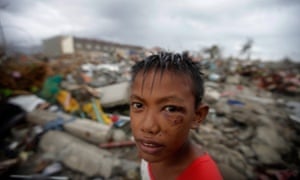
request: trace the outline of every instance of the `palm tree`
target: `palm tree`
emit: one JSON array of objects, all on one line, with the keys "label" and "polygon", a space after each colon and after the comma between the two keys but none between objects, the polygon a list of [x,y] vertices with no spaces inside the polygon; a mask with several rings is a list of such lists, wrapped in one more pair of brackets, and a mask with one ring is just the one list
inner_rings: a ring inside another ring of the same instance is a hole
[{"label": "palm tree", "polygon": [[245,55],[243,54],[247,55],[247,60],[250,60],[251,56],[251,51],[253,46],[253,42],[255,42],[250,38],[249,38],[242,47],[240,51],[240,55]]},{"label": "palm tree", "polygon": [[205,51],[203,52],[209,54],[210,59],[220,58],[221,56],[221,51],[218,45],[213,45],[210,47],[206,48],[202,51]]}]

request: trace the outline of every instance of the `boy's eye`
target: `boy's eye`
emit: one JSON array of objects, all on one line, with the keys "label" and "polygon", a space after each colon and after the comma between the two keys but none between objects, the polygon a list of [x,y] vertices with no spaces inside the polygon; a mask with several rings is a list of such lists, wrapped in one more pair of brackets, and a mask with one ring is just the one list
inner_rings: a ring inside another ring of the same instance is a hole
[{"label": "boy's eye", "polygon": [[180,107],[172,105],[171,105],[164,107],[164,110],[168,112],[178,112],[182,109]]},{"label": "boy's eye", "polygon": [[132,105],[131,106],[135,109],[140,109],[144,106],[143,105],[142,103],[134,102],[130,104]]}]

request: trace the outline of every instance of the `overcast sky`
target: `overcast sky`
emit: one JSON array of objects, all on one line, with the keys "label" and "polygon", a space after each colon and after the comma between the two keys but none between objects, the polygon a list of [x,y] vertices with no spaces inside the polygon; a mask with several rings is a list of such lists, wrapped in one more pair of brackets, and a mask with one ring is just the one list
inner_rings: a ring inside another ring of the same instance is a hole
[{"label": "overcast sky", "polygon": [[279,60],[286,56],[300,62],[300,0],[213,0],[209,1],[189,0],[153,0],[149,1],[141,0],[0,0],[0,17],[7,43],[22,45],[40,44],[42,39],[61,34],[68,35],[74,35],[79,37],[94,38],[128,44],[139,45],[149,48],[155,46],[159,46],[172,51],[193,50],[197,51],[215,44],[220,46],[225,57],[230,55],[237,56],[239,51],[248,38],[253,38],[253,58],[257,58]]}]

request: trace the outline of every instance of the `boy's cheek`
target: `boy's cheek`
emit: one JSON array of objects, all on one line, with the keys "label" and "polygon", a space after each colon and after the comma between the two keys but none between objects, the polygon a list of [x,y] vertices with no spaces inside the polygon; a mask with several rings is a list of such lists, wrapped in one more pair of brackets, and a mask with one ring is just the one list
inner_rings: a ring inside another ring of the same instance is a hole
[{"label": "boy's cheek", "polygon": [[166,119],[171,126],[178,126],[182,124],[183,124],[184,120],[184,119],[183,115],[177,114],[179,115],[170,115],[166,112],[164,113],[163,114],[164,119]]},{"label": "boy's cheek", "polygon": [[134,132],[139,131],[140,127],[140,124],[141,120],[140,120],[135,117],[134,118],[132,117],[131,116],[130,125],[132,132]]}]

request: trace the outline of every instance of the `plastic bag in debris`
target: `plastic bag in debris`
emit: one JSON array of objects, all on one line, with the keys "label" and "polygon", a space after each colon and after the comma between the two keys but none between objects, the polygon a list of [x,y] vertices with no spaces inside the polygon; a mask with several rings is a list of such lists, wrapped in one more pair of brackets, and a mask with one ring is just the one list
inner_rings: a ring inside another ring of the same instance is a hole
[{"label": "plastic bag in debris", "polygon": [[61,105],[62,105],[64,110],[68,112],[75,112],[75,111],[79,110],[79,105],[77,101],[73,98],[72,98],[70,93],[69,92],[64,90],[60,90],[57,95],[57,100],[60,104]]},{"label": "plastic bag in debris", "polygon": [[63,78],[59,75],[55,75],[50,77],[45,81],[42,89],[40,93],[39,93],[41,97],[47,100],[51,103],[53,103],[55,102],[55,98],[60,89],[59,86]]},{"label": "plastic bag in debris", "polygon": [[106,114],[104,112],[100,103],[100,100],[93,99],[92,102],[87,103],[83,105],[83,111],[91,118],[95,120],[99,120],[97,121],[102,122],[105,124],[112,124],[112,121],[110,117]]}]

